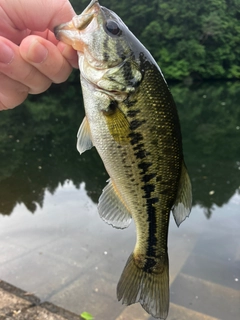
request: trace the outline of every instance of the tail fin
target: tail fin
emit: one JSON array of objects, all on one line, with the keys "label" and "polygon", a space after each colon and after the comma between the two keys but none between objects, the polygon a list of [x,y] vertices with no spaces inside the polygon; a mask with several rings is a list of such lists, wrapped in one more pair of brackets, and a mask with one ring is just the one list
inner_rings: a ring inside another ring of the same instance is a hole
[{"label": "tail fin", "polygon": [[145,271],[137,266],[134,260],[133,254],[131,254],[129,258],[123,271],[117,287],[117,295],[119,302],[121,299],[123,304],[130,305],[134,303],[139,302],[146,311],[154,317],[161,319],[166,319],[168,314],[169,304],[169,272],[168,257],[165,258],[164,264],[161,264],[161,267],[151,272]]}]

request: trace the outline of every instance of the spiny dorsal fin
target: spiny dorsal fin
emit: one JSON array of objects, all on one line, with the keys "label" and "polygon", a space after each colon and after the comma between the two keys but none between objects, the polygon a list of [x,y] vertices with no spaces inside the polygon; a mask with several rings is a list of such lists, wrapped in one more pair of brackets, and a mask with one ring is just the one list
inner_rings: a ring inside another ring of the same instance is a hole
[{"label": "spiny dorsal fin", "polygon": [[122,229],[128,227],[132,219],[131,215],[128,209],[123,201],[119,195],[117,194],[111,179],[107,180],[109,181],[106,187],[104,188],[99,200],[98,208],[100,217],[107,223],[111,225],[116,228]]},{"label": "spiny dorsal fin", "polygon": [[93,146],[93,144],[91,138],[90,130],[88,121],[86,117],[87,116],[85,116],[81,124],[77,134],[77,149],[79,152],[81,154],[87,150],[91,149]]},{"label": "spiny dorsal fin", "polygon": [[175,221],[178,227],[189,215],[191,210],[192,200],[192,191],[190,179],[188,175],[186,167],[183,161],[182,166],[182,170],[179,185],[176,201],[175,201],[173,209],[173,214]]}]

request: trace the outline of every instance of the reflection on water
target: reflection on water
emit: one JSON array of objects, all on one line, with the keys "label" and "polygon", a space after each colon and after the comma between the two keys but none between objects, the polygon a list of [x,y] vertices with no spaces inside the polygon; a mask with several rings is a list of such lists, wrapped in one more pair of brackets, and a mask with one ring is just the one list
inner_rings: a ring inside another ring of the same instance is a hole
[{"label": "reflection on water", "polygon": [[[76,150],[76,133],[84,114],[81,104],[80,90],[78,85],[63,85],[61,92],[58,87],[41,96],[33,96],[22,106],[14,110],[0,113],[0,246],[2,254],[0,258],[0,277],[26,290],[36,292],[42,299],[46,299],[79,313],[85,308],[97,315],[96,319],[116,319],[122,313],[128,319],[127,311],[116,302],[115,289],[121,271],[134,245],[135,233],[133,224],[128,230],[121,231],[113,229],[100,220],[97,214],[96,203],[108,177],[99,157],[94,149],[80,156]],[[240,83],[208,83],[192,89],[181,85],[172,85],[172,92],[177,103],[181,122],[185,157],[193,187],[193,209],[190,217],[178,230],[172,221],[170,229],[171,297],[172,303],[170,317],[180,319],[178,306],[192,311],[191,319],[204,319],[197,313],[202,313],[218,319],[236,320],[240,317],[239,301],[240,257],[239,213],[240,203],[240,153],[239,149],[240,133]],[[131,309],[132,314],[137,313],[141,319],[149,319],[141,309]],[[224,304],[232,303],[230,312],[225,317]],[[187,295],[181,294],[184,287]],[[214,298],[209,298],[214,290]],[[110,312],[111,316],[106,316],[106,312]],[[225,298],[230,295],[231,301]],[[41,270],[46,266],[45,273]],[[214,289],[210,286],[214,283]]]},{"label": "reflection on water", "polygon": [[[75,148],[77,130],[84,115],[78,85],[69,87],[65,86],[64,94],[59,94],[58,88],[45,95],[33,97],[22,106],[11,111],[0,113],[0,190],[1,194],[0,209],[1,214],[10,214],[17,203],[24,203],[30,212],[34,212],[37,203],[42,205],[44,190],[48,190],[53,193],[58,184],[70,179],[77,188],[81,182],[85,182],[88,195],[96,202],[107,177],[104,171],[102,163],[94,149],[85,153],[80,157]],[[204,207],[209,217],[211,213],[213,205],[223,206],[239,188],[240,166],[240,154],[239,150],[240,132],[240,110],[239,106],[240,94],[240,83],[223,83],[213,85],[207,84],[191,89],[178,85],[172,87],[172,91],[178,106],[182,129],[186,162],[190,173],[193,185],[194,203]]]},{"label": "reflection on water", "polygon": [[[0,113],[0,152],[1,156],[0,161],[0,190],[1,194],[0,209],[0,213],[9,215],[17,203],[24,203],[30,212],[34,212],[36,208],[36,204],[42,205],[43,200],[44,190],[48,190],[53,193],[59,183],[63,184],[67,180],[72,180],[74,184],[78,189],[79,184],[84,181],[90,197],[96,202],[107,177],[103,169],[103,166],[96,152],[86,153],[80,157],[75,147],[76,143],[76,133],[81,121],[83,117],[83,107],[79,105],[81,101],[79,84],[75,87],[66,87],[66,93],[59,95],[59,89],[53,90],[51,93],[40,96],[33,97],[22,106],[11,111]],[[75,98],[70,98],[71,94]]]}]

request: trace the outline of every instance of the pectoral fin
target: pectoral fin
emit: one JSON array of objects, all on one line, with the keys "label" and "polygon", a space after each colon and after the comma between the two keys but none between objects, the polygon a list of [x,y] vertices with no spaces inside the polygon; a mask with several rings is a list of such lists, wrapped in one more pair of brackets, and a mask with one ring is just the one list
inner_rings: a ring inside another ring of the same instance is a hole
[{"label": "pectoral fin", "polygon": [[85,117],[82,122],[78,131],[77,138],[77,149],[79,152],[81,154],[87,150],[91,149],[93,146],[93,144],[91,138],[90,130],[88,121],[86,117]]},{"label": "pectoral fin", "polygon": [[173,214],[175,221],[178,227],[189,215],[191,210],[192,200],[192,191],[191,184],[184,162],[182,165],[182,169],[177,197],[173,208]]},{"label": "pectoral fin", "polygon": [[104,114],[106,123],[109,131],[115,141],[121,145],[125,145],[125,144],[129,143],[129,139],[130,129],[129,123],[126,117],[122,111],[119,107],[117,101],[111,101],[108,107],[104,110],[102,110],[103,114]]},{"label": "pectoral fin", "polygon": [[122,229],[128,227],[132,219],[130,212],[121,198],[117,193],[115,188],[111,180],[112,179],[109,179],[109,183],[107,185],[103,190],[103,192],[100,197],[99,200],[98,208],[100,216],[105,222],[111,225],[116,228]]}]

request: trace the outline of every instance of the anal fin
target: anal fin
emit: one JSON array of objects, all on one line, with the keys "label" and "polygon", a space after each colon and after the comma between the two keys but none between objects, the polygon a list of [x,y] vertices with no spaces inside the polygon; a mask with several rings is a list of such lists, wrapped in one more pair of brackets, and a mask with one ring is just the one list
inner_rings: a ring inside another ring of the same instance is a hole
[{"label": "anal fin", "polygon": [[102,193],[99,199],[98,209],[100,217],[107,223],[111,225],[116,228],[122,229],[128,227],[131,222],[132,218],[130,213],[127,207],[121,198],[117,193],[111,180],[111,179],[107,180],[109,181],[106,187],[104,188]]},{"label": "anal fin", "polygon": [[173,207],[173,214],[175,221],[178,227],[189,215],[191,210],[192,202],[192,191],[190,179],[185,165],[183,161],[182,165],[182,169],[181,174],[178,191],[177,195],[176,200]]}]

